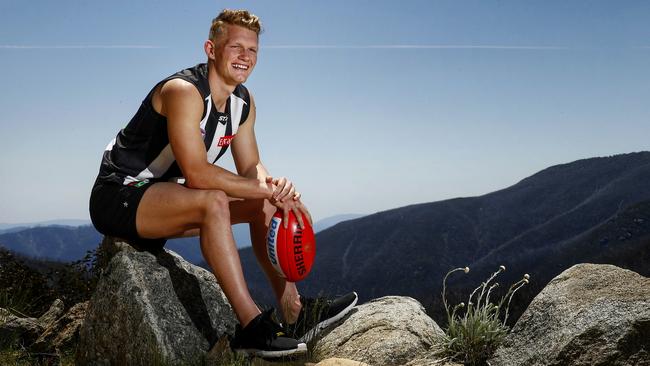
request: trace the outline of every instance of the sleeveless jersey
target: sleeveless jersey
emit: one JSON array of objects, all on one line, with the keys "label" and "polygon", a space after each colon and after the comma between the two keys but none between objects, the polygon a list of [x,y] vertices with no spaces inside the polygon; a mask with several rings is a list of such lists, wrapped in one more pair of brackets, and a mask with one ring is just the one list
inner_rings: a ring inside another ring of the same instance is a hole
[{"label": "sleeveless jersey", "polygon": [[204,101],[204,111],[199,126],[204,139],[208,162],[214,164],[227,150],[240,125],[246,121],[250,107],[250,97],[247,89],[242,85],[238,85],[228,99],[224,114],[218,111],[212,102],[207,75],[207,64],[200,64],[174,74],[156,84],[143,101],[137,112],[130,121],[107,146],[104,153],[97,181],[118,183],[124,185],[134,184],[145,181],[182,181],[182,173],[176,161],[169,143],[166,118],[154,110],[152,103],[154,91],[158,85],[175,78],[186,80],[196,87]]}]

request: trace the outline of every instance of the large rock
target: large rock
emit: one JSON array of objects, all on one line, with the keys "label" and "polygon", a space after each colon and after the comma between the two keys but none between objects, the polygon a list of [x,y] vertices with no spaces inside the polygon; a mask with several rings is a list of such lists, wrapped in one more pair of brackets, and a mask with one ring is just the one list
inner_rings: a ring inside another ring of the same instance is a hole
[{"label": "large rock", "polygon": [[315,343],[313,351],[317,359],[323,359],[337,357],[363,362],[373,365],[401,365],[426,353],[432,347],[436,335],[441,335],[442,331],[434,321],[426,315],[421,304],[412,298],[391,296],[377,299],[365,304],[355,307],[342,323],[327,333]]},{"label": "large rock", "polygon": [[503,347],[497,350],[496,356],[489,365],[613,365],[650,365],[650,280],[634,272],[609,265],[578,264],[565,271],[551,281],[534,299],[507,337]]},{"label": "large rock", "polygon": [[144,364],[194,362],[202,359],[216,341],[224,334],[232,334],[237,321],[225,296],[212,273],[187,262],[173,252],[162,250],[154,252],[136,251],[122,243],[116,243],[115,247],[123,249],[114,256],[101,278],[89,305],[85,321],[80,331],[80,339],[77,349],[77,364],[90,365],[126,364],[133,365]]}]

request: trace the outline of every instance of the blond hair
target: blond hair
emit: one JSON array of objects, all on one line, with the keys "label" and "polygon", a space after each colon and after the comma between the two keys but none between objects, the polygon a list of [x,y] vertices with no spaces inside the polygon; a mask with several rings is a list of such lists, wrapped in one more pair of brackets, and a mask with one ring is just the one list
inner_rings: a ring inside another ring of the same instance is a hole
[{"label": "blond hair", "polygon": [[224,9],[217,17],[213,19],[209,35],[209,39],[215,42],[217,38],[225,33],[225,24],[241,26],[245,28],[254,31],[258,36],[262,30],[261,22],[257,16],[246,10],[238,10]]}]

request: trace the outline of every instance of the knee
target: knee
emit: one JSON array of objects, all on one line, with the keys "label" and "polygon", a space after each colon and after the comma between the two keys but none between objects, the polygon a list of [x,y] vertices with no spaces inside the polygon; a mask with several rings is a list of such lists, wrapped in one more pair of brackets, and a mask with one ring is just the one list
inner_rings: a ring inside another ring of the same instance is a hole
[{"label": "knee", "polygon": [[229,211],[229,200],[227,195],[223,191],[215,190],[206,190],[204,199],[203,197],[204,215],[205,218],[218,218],[229,219],[230,212]]},{"label": "knee", "polygon": [[273,205],[266,199],[258,199],[251,203],[249,214],[249,218],[251,223],[256,222],[264,223],[264,224],[268,223],[275,212],[276,212],[277,208]]},{"label": "knee", "polygon": [[275,213],[277,211],[277,207],[270,203],[270,201],[266,199],[263,200],[262,215],[264,218],[264,222],[268,223],[271,218]]}]

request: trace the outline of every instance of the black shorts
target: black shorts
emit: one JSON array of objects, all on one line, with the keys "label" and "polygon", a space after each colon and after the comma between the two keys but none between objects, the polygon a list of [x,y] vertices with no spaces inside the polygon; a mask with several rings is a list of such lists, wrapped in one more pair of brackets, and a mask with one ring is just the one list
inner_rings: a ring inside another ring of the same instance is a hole
[{"label": "black shorts", "polygon": [[136,227],[136,213],[141,199],[147,189],[153,186],[154,182],[146,181],[133,183],[129,185],[123,185],[107,182],[101,182],[98,179],[93,187],[90,199],[90,215],[93,224],[98,231],[104,235],[118,237],[126,240],[140,249],[159,249],[164,246],[166,239],[147,239],[139,237]]}]

